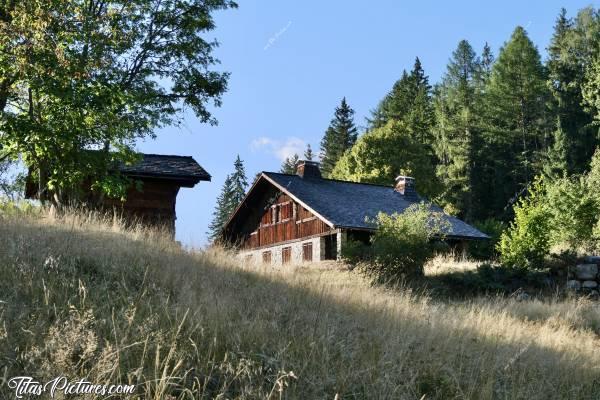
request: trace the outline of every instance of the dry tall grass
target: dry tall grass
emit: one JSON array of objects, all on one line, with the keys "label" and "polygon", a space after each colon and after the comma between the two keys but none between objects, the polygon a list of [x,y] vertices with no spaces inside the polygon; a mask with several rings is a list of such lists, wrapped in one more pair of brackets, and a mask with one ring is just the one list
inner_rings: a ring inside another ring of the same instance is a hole
[{"label": "dry tall grass", "polygon": [[[360,276],[332,265],[274,269],[245,267],[224,251],[188,253],[157,233],[142,229],[122,230],[118,222],[78,214],[57,219],[16,214],[0,217],[0,371],[5,380],[16,375],[32,375],[44,381],[60,375],[76,378],[86,377],[94,383],[136,383],[136,399],[269,398],[311,399],[321,398],[418,399],[600,399],[600,310],[598,304],[581,300],[517,302],[506,298],[478,298],[465,302],[432,300],[427,294],[370,287]],[[2,382],[0,394],[10,395],[6,383]]]}]

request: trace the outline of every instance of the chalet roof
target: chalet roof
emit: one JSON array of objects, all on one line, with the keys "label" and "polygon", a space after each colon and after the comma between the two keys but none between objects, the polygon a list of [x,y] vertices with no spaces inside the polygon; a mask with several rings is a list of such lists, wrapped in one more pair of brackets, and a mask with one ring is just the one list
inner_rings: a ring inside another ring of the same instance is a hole
[{"label": "chalet roof", "polygon": [[141,159],[138,163],[131,165],[122,165],[118,168],[122,173],[130,176],[137,177],[168,178],[189,181],[196,183],[200,181],[211,181],[211,176],[190,156],[163,155],[153,154],[142,154]]},{"label": "chalet roof", "polygon": [[[374,219],[380,211],[388,214],[404,212],[410,205],[425,200],[420,197],[407,198],[390,186],[359,183],[327,179],[308,179],[295,175],[268,172],[264,172],[263,176],[284,191],[302,203],[328,222],[335,228],[370,230],[374,227],[368,223],[366,219]],[[489,237],[470,225],[454,217],[444,214],[444,218],[450,223],[450,229],[446,234],[451,237],[469,239],[485,239]],[[437,211],[442,211],[438,206],[431,206]]]}]

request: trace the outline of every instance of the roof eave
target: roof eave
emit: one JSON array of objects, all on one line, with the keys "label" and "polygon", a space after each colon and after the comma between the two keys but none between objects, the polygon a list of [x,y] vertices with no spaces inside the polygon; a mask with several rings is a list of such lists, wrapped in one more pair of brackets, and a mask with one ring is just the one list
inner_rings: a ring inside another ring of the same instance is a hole
[{"label": "roof eave", "polygon": [[[479,236],[457,235],[443,235],[444,238],[452,239],[467,240],[471,240],[475,241],[480,240],[490,240],[491,238],[487,235],[484,234],[484,236]],[[375,232],[376,228],[349,226],[335,225],[334,228],[337,229],[353,230],[369,232]],[[440,237],[438,234],[436,237]]]},{"label": "roof eave", "polygon": [[146,178],[173,181],[181,183],[182,186],[187,187],[193,187],[201,181],[211,181],[211,176],[201,176],[179,175],[172,175],[148,173],[143,173],[122,171],[121,173],[126,176],[132,178],[137,178],[141,179]]}]

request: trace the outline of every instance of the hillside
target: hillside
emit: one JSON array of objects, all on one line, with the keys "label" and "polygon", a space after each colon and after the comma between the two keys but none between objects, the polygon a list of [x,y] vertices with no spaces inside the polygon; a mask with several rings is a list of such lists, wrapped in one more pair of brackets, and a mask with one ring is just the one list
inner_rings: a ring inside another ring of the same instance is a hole
[{"label": "hillside", "polygon": [[[278,269],[248,269],[224,252],[186,252],[157,233],[136,229],[127,231],[110,221],[105,223],[84,215],[72,215],[59,220],[43,215],[12,214],[0,216],[0,369],[5,380],[18,375],[30,375],[44,382],[61,375],[76,379],[84,377],[95,383],[135,383],[135,398],[158,399],[226,398],[262,398],[307,399],[313,398],[480,399],[591,399],[600,397],[600,306],[583,300],[518,301],[502,298],[476,298],[469,301],[443,301],[407,290],[389,291],[369,286],[359,275],[333,266]],[[4,380],[0,390],[6,396],[12,394]]]}]

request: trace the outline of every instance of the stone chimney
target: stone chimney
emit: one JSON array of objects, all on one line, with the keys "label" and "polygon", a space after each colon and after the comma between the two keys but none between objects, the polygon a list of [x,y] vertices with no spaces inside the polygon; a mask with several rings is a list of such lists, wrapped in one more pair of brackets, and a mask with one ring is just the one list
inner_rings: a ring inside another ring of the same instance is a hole
[{"label": "stone chimney", "polygon": [[395,182],[396,180],[395,190],[406,197],[407,199],[412,200],[417,200],[418,196],[415,189],[415,179],[412,177],[405,176],[399,175],[401,176],[396,177]]},{"label": "stone chimney", "polygon": [[318,162],[311,161],[305,160],[300,160],[297,164],[296,170],[296,174],[302,178],[306,178],[321,179],[321,174]]}]

